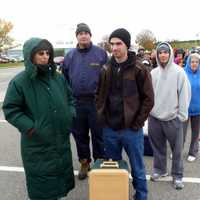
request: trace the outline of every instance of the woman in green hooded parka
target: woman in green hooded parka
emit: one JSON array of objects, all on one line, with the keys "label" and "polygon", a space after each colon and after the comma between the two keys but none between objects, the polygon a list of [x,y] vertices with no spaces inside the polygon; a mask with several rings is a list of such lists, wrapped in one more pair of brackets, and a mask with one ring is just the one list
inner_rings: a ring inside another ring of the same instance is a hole
[{"label": "woman in green hooded parka", "polygon": [[69,132],[75,112],[72,95],[71,91],[62,75],[56,72],[56,67],[53,61],[53,48],[50,42],[44,39],[36,38],[31,38],[30,40],[26,41],[23,47],[25,70],[14,77],[9,84],[3,105],[3,109],[6,120],[18,129],[21,134],[21,153],[26,177],[26,181],[29,198],[32,200],[56,200],[65,196],[66,196],[69,191],[74,188],[74,176],[73,171]]}]

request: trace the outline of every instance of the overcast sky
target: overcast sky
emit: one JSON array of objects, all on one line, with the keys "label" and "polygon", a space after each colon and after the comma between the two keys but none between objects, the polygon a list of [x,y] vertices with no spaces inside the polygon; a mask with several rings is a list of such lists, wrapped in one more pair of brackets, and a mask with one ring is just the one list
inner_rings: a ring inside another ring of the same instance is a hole
[{"label": "overcast sky", "polygon": [[53,43],[60,40],[70,41],[75,39],[75,34],[74,34],[77,23],[84,22],[90,26],[93,36],[94,44],[100,41],[103,35],[110,34],[114,29],[124,27],[132,34],[132,43],[134,43],[136,34],[137,34],[144,29],[148,29],[152,31],[158,40],[162,41],[170,39],[186,40],[193,39],[193,40],[200,39],[200,16],[200,0],[140,0],[119,0],[121,1],[113,0],[47,0],[0,0],[0,4],[1,8],[0,13],[0,18],[13,22],[14,27],[11,35],[18,41],[23,41],[33,36],[49,39]]}]

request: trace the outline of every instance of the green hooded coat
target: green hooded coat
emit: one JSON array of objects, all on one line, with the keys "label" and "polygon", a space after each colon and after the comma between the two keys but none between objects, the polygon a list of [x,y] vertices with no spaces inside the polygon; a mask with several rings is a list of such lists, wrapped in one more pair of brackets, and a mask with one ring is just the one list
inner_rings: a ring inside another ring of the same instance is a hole
[{"label": "green hooded coat", "polygon": [[[74,187],[74,179],[70,143],[69,130],[71,126],[72,119],[75,115],[75,110],[73,104],[73,100],[71,92],[63,76],[57,72],[54,64],[53,63],[53,47],[48,41],[37,38],[32,38],[26,42],[23,47],[25,70],[14,77],[9,84],[3,105],[3,109],[6,120],[18,129],[21,133],[21,153],[26,176],[26,180],[29,197],[33,200],[54,200],[60,197],[66,196],[69,191]],[[42,76],[39,76],[37,66],[31,62],[31,54],[33,50],[42,41],[48,42],[51,48],[50,57],[50,62],[51,70]],[[32,128],[36,129],[31,138],[28,134],[28,131]]]}]

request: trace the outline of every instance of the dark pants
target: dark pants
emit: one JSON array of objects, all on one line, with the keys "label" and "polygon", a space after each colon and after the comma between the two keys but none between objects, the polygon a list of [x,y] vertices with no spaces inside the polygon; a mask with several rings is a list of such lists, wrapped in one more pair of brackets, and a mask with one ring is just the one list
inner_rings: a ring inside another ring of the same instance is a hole
[{"label": "dark pants", "polygon": [[102,129],[97,122],[97,116],[96,109],[94,101],[81,101],[81,100],[76,102],[76,108],[77,116],[75,120],[74,119],[74,124],[72,132],[74,136],[76,143],[77,151],[79,159],[79,160],[83,159],[87,159],[91,162],[90,140],[89,129],[91,132],[92,147],[93,159],[95,160],[99,158],[103,158],[104,156],[104,149],[102,135]]},{"label": "dark pants", "polygon": [[172,152],[172,168],[171,173],[174,178],[182,178],[183,176],[183,123],[177,118],[174,119],[169,121],[162,121],[150,116],[148,120],[148,131],[149,137],[153,150],[154,159],[153,164],[153,172],[156,173],[163,174],[167,172],[167,141],[169,142]]},{"label": "dark pants", "polygon": [[115,131],[110,128],[104,128],[103,131],[103,135],[105,146],[105,156],[106,158],[110,158],[114,160],[121,160],[122,158],[122,148],[124,148],[128,156],[131,168],[131,174],[133,178],[133,180],[132,184],[136,191],[135,198],[137,200],[147,200],[147,185],[146,181],[145,168],[143,160],[143,154],[144,148],[143,144],[144,140],[143,131],[142,129],[136,132],[131,129],[124,129],[119,131]]},{"label": "dark pants", "polygon": [[188,154],[195,157],[197,156],[199,148],[199,141],[198,141],[200,126],[200,116],[190,116],[188,120],[185,122],[184,123],[183,129],[184,135],[184,144],[185,142],[187,133],[187,129],[189,121],[191,122],[191,141],[189,149],[189,153]]}]

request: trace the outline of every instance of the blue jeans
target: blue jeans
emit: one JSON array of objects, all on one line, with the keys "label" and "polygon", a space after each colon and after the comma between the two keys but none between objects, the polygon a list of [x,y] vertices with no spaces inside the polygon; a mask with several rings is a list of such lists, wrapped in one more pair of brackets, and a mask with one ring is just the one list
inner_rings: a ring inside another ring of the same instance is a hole
[{"label": "blue jeans", "polygon": [[144,138],[143,133],[143,129],[139,129],[139,131],[134,131],[131,129],[124,129],[119,131],[115,131],[110,128],[104,128],[103,131],[103,136],[105,148],[105,156],[106,158],[110,158],[114,160],[121,160],[122,158],[122,148],[124,148],[129,158],[129,160],[131,168],[131,174],[133,178],[133,180],[132,184],[136,191],[136,193],[134,197],[136,200],[147,200],[147,192],[148,194],[147,186],[145,168],[143,160],[143,154],[144,148],[143,144]]}]

